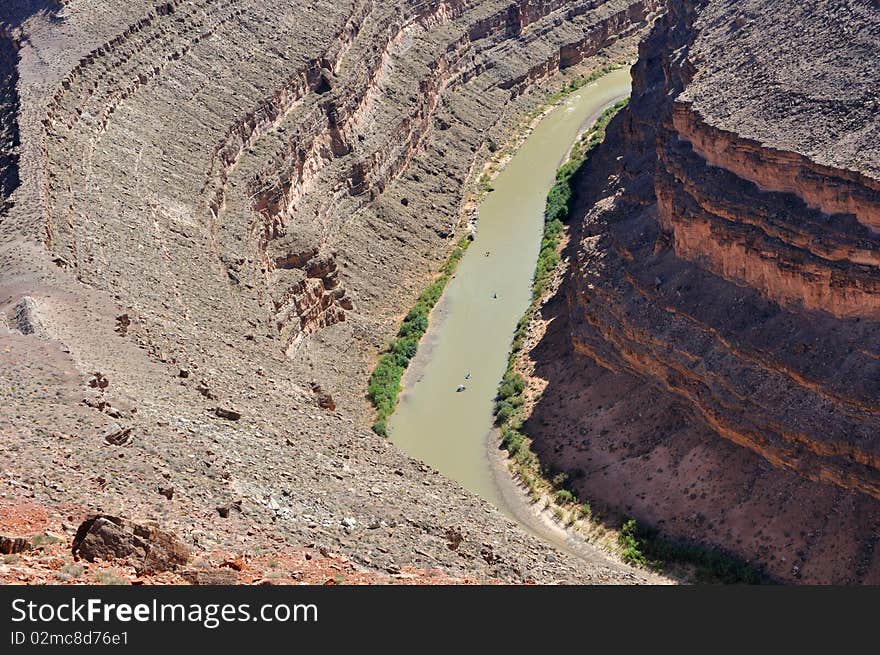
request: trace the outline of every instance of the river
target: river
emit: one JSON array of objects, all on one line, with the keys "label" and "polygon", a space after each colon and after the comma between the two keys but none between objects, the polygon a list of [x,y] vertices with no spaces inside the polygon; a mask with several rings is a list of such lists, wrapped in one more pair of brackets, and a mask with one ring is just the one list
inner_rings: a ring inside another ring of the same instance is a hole
[{"label": "river", "polygon": [[510,490],[511,481],[499,480],[498,467],[487,446],[492,429],[494,397],[506,367],[515,326],[531,302],[531,283],[542,237],[544,204],[558,169],[581,132],[592,125],[604,109],[630,93],[630,70],[618,69],[572,93],[541,120],[493,182],[494,190],[486,195],[480,206],[477,234],[430,317],[430,325],[405,376],[399,406],[389,420],[389,436],[398,447],[467,487],[534,532],[537,526],[523,517],[522,507],[517,507]]}]

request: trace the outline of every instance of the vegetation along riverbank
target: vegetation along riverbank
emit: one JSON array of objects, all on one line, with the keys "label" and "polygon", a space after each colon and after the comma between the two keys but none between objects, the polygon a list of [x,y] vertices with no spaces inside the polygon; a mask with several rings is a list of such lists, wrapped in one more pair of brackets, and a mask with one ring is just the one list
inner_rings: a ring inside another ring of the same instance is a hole
[{"label": "vegetation along riverbank", "polygon": [[542,502],[564,526],[577,528],[586,538],[610,546],[625,562],[659,571],[671,570],[702,582],[755,583],[766,581],[762,575],[746,563],[723,552],[696,544],[667,540],[655,530],[640,525],[633,519],[624,517],[619,521],[600,521],[586,499],[580,498],[569,483],[569,474],[545,468],[531,447],[531,439],[523,428],[525,394],[529,383],[518,369],[518,358],[530,333],[532,320],[547,295],[548,286],[562,273],[561,253],[566,237],[566,223],[574,202],[578,178],[591,155],[603,141],[607,125],[628,102],[624,99],[607,108],[574,145],[567,160],[558,170],[556,180],[547,197],[543,237],[532,284],[532,303],[517,325],[506,371],[499,387],[495,408],[495,420],[501,435],[501,447],[507,451],[509,469],[524,485],[535,502]]}]

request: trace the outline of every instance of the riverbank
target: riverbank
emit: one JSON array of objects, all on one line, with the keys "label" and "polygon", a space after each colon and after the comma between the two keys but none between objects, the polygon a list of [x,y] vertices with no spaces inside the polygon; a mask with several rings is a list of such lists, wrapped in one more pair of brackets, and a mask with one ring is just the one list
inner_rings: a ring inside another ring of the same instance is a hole
[{"label": "riverbank", "polygon": [[[510,501],[519,503],[521,516],[523,509],[548,526],[554,527],[569,541],[583,540],[622,560],[621,550],[617,545],[617,534],[593,518],[592,509],[588,502],[581,502],[566,485],[567,479],[564,473],[551,474],[543,470],[540,461],[531,448],[531,440],[521,427],[531,407],[541,395],[540,380],[533,379],[525,359],[528,351],[525,343],[538,341],[547,328],[538,311],[558,290],[565,268],[560,256],[568,242],[569,232],[566,223],[572,202],[574,184],[582,167],[604,138],[605,127],[628,102],[624,97],[605,109],[593,125],[575,141],[564,164],[557,171],[556,181],[547,197],[542,244],[532,283],[532,302],[518,323],[514,335],[506,371],[499,387],[494,412],[497,429],[489,443],[490,457],[497,461],[494,470],[498,487],[507,487],[503,475],[512,479],[515,489],[506,490]],[[498,457],[497,452],[506,453],[507,457]]]},{"label": "riverbank", "polygon": [[387,433],[395,445],[503,509],[503,499],[499,496],[485,451],[493,422],[492,411],[498,384],[507,366],[510,344],[518,321],[531,302],[534,265],[541,252],[546,198],[555,181],[557,169],[586,125],[591,125],[604,108],[628,92],[630,81],[629,71],[622,67],[568,95],[541,119],[492,182],[494,190],[485,194],[479,206],[479,229],[431,316],[425,345],[411,361],[418,374],[407,373],[397,408],[387,422]]},{"label": "riverbank", "polygon": [[387,437],[387,419],[395,409],[402,389],[401,381],[411,361],[415,356],[421,340],[428,328],[430,314],[442,294],[471,241],[470,237],[464,237],[458,243],[438,276],[422,293],[413,307],[406,315],[396,335],[380,358],[370,378],[367,394],[376,410],[376,420],[372,427],[373,431],[383,437]]}]

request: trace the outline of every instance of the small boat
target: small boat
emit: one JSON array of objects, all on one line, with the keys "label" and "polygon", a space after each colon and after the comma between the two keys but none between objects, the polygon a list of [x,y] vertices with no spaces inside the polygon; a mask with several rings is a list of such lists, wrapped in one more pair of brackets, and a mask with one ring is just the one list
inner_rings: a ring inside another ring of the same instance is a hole
[{"label": "small boat", "polygon": [[459,385],[456,391],[459,393],[465,391],[466,388],[465,385]]},{"label": "small boat", "polygon": [[469,371],[465,376],[464,380],[465,379],[466,380],[470,379],[471,375]]}]

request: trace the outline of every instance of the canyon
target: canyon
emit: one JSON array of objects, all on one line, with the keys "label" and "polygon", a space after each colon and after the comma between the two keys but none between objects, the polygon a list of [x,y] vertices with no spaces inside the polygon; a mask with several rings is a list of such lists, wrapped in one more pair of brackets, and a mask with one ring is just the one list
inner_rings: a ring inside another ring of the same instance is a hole
[{"label": "canyon", "polygon": [[880,15],[872,2],[795,3],[674,1],[641,46],[630,105],[612,125],[603,148],[586,172],[573,226],[572,263],[561,292],[542,311],[560,320],[531,351],[537,376],[548,387],[527,424],[540,457],[576,477],[578,492],[617,514],[631,516],[673,538],[709,544],[759,565],[776,580],[821,583],[876,583],[880,578],[880,443],[880,329],[878,305],[878,111],[876,60],[880,54]]},{"label": "canyon", "polygon": [[636,44],[661,8],[658,0],[559,0],[295,3],[278,0],[60,1],[10,0],[0,6],[0,102],[2,209],[0,224],[0,367],[2,383],[0,504],[8,516],[39,512],[54,533],[71,542],[78,524],[94,514],[159,526],[216,569],[226,557],[280,557],[310,549],[342,556],[351,566],[383,578],[436,569],[447,579],[640,583],[648,574],[609,560],[598,564],[566,555],[522,531],[489,504],[373,434],[365,391],[370,369],[410,304],[466,230],[482,164],[559,81],[634,56]]},{"label": "canyon", "polygon": [[[548,96],[580,75],[632,60],[632,97],[580,174],[562,283],[535,316],[547,328],[527,344],[533,401],[524,427],[547,470],[563,470],[610,528],[629,516],[669,537],[719,548],[784,583],[880,583],[880,120],[880,11],[875,0],[813,2],[738,0],[416,0],[292,3],[281,0],[4,0],[0,19],[0,519],[31,514],[40,520],[0,523],[0,535],[35,524],[72,544],[79,524],[101,518],[151,534],[167,533],[217,573],[229,559],[258,561],[242,579],[258,579],[272,556],[286,562],[319,553],[368,580],[423,579],[550,583],[650,583],[658,577],[602,554],[586,559],[562,552],[521,529],[490,504],[373,433],[366,388],[371,369],[407,311],[461,237],[480,226],[475,208],[485,167]],[[2,569],[3,580],[30,575]]]}]

